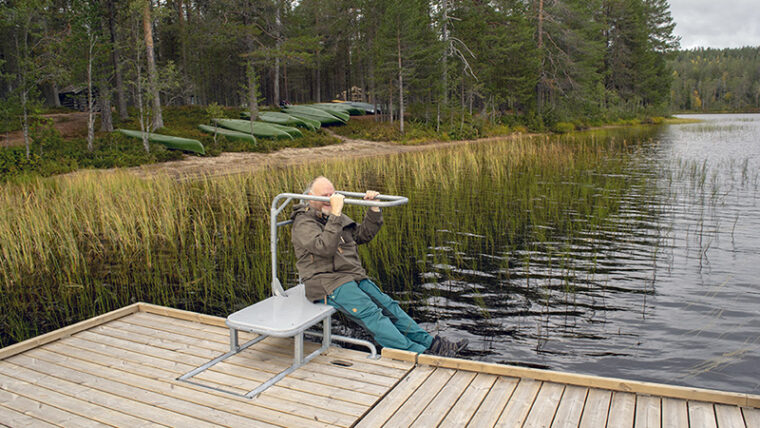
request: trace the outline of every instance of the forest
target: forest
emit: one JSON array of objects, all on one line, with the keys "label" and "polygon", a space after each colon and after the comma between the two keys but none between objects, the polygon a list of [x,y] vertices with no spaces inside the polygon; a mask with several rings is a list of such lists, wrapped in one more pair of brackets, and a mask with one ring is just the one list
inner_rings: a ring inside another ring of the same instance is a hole
[{"label": "forest", "polygon": [[112,128],[111,110],[125,119],[133,107],[156,129],[163,127],[161,106],[217,104],[255,109],[259,106],[276,106],[283,101],[297,103],[352,99],[377,104],[391,121],[416,120],[437,127],[477,115],[496,120],[517,121],[537,130],[561,121],[603,121],[665,112],[671,101],[668,97],[672,76],[667,71],[667,58],[679,48],[667,0],[411,0],[402,2],[387,0],[0,0],[0,107],[4,116],[23,120],[41,106],[57,107],[66,94],[77,97],[80,108],[102,111],[101,130]]},{"label": "forest", "polygon": [[760,112],[760,47],[745,47],[733,49],[720,49],[702,48],[678,52],[670,62],[674,79],[671,88],[671,107],[672,111],[709,112]]}]

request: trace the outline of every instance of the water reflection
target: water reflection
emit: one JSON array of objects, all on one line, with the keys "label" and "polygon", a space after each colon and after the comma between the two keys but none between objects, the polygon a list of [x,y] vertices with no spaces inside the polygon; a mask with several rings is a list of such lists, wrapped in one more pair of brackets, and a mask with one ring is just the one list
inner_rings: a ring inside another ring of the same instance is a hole
[{"label": "water reflection", "polygon": [[[449,197],[458,199],[453,212],[427,189],[407,189],[414,207],[401,216],[421,216],[437,223],[425,256],[409,254],[413,283],[394,290],[415,302],[411,310],[429,329],[470,338],[472,356],[482,360],[535,366],[569,371],[755,393],[760,392],[760,289],[757,278],[760,273],[760,209],[758,205],[758,165],[760,158],[760,116],[756,115],[703,116],[704,122],[643,130],[624,130],[601,137],[577,138],[567,144],[597,144],[594,139],[611,139],[625,143],[608,155],[624,158],[625,169],[575,171],[560,181],[545,178],[540,171],[529,180],[542,191],[524,207],[503,199],[504,189],[477,185],[459,187]],[[556,206],[554,193],[568,190],[586,199],[567,206]],[[499,209],[519,213],[514,224],[496,224]],[[488,179],[460,170],[463,184]],[[480,219],[476,222],[464,222],[471,230],[461,227],[463,216]],[[400,276],[390,274],[384,279],[398,284]],[[544,211],[559,211],[557,216],[541,216]]]}]

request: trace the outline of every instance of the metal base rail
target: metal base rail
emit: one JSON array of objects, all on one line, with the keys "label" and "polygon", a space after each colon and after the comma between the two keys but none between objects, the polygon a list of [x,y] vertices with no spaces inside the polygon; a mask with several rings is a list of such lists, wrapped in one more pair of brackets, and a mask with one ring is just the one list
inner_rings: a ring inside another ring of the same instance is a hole
[{"label": "metal base rail", "polygon": [[[204,384],[198,381],[192,380],[193,377],[209,369],[215,365],[245,350],[255,344],[270,336],[261,335],[241,345],[238,344],[238,330],[230,327],[230,351],[217,357],[181,376],[177,380],[221,392],[250,399],[254,398],[279,381],[328,349],[332,341],[338,341],[367,347],[370,352],[368,359],[379,359],[375,345],[365,340],[336,335],[330,333],[331,321],[329,317],[323,320],[323,332],[311,331],[306,330],[294,336],[294,362],[290,367],[276,374],[249,392],[242,394]],[[303,340],[304,334],[322,337],[322,346],[304,357],[303,352]]]}]

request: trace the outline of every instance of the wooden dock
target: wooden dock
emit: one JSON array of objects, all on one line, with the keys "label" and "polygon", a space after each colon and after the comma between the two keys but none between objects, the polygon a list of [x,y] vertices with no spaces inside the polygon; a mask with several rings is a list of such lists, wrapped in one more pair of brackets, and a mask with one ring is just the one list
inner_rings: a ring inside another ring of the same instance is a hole
[{"label": "wooden dock", "polygon": [[[380,360],[368,360],[365,353],[333,347],[254,399],[248,399],[175,380],[179,376],[229,350],[228,330],[221,318],[146,304],[138,303],[0,350],[0,425],[85,427],[92,426],[230,426],[451,427],[743,427],[760,428],[760,396],[628,381],[436,357],[386,349]],[[291,363],[292,341],[270,338],[198,375],[195,380],[212,387],[244,393]],[[306,342],[307,353],[319,345]],[[240,335],[244,341],[254,336]]]}]

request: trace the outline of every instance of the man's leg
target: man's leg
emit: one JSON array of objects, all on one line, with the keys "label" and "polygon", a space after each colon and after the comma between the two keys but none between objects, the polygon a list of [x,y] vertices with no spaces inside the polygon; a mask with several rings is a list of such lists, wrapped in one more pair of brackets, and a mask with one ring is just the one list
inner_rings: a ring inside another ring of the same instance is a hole
[{"label": "man's leg", "polygon": [[384,347],[406,350],[418,353],[424,352],[429,347],[411,340],[399,331],[394,324],[365,292],[361,290],[355,281],[344,284],[327,296],[327,303],[333,306],[363,327],[371,334],[378,343]]},{"label": "man's leg", "polygon": [[397,301],[381,291],[372,281],[365,279],[358,284],[359,288],[366,293],[393,323],[399,332],[413,341],[425,347],[425,349],[429,348],[433,341],[433,337],[419,326],[406,312],[401,309]]}]

